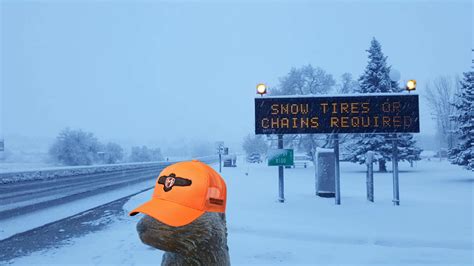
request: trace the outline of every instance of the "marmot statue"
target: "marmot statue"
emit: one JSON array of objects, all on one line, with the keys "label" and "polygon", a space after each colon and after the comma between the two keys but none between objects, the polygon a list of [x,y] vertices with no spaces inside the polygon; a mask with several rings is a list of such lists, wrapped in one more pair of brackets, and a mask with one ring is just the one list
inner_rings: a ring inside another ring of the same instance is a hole
[{"label": "marmot statue", "polygon": [[162,170],[155,184],[155,188],[151,200],[139,206],[130,212],[131,216],[141,213],[146,214],[137,225],[137,230],[140,238],[143,243],[161,250],[165,251],[162,261],[162,265],[179,265],[225,266],[230,265],[229,253],[227,243],[227,232],[225,211],[227,190],[224,179],[211,167],[197,160],[174,163]]},{"label": "marmot statue", "polygon": [[207,212],[186,226],[175,227],[167,225],[147,215],[142,218],[137,225],[137,230],[140,238],[143,243],[161,250],[165,251],[162,260],[162,265],[198,265],[209,266],[213,265],[222,266],[230,265],[230,261],[227,243],[227,236],[226,219],[224,213]]}]

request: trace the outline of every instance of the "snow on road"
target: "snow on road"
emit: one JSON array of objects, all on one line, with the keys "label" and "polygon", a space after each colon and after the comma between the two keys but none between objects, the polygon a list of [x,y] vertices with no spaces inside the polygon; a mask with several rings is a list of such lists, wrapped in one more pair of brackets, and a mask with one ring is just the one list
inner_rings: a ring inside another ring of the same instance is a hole
[{"label": "snow on road", "polygon": [[44,209],[39,210],[18,216],[16,216],[0,221],[0,240],[5,239],[15,234],[27,231],[40,226],[46,224],[62,219],[112,201],[153,186],[150,182],[138,182],[140,183],[129,184],[111,191],[106,191],[102,193],[88,197],[79,199],[60,205],[54,206]]},{"label": "snow on road", "polygon": [[[355,265],[378,264],[409,265],[433,264],[446,265],[473,265],[474,177],[472,173],[443,161],[421,161],[413,169],[403,162],[400,166],[401,206],[393,206],[391,201],[392,191],[391,173],[375,174],[375,204],[365,201],[365,166],[348,163],[341,163],[341,183],[342,205],[334,206],[334,199],[314,197],[314,168],[285,169],[285,194],[287,201],[283,204],[277,202],[277,168],[261,165],[248,165],[240,160],[237,168],[223,168],[223,175],[228,185],[228,204],[227,213],[231,261],[233,265],[262,264],[280,264],[284,265],[305,264],[346,264]],[[12,263],[18,265],[28,264],[43,265],[76,263],[91,264],[139,265],[143,264],[160,265],[162,252],[141,244],[134,227],[141,216],[129,217],[124,215],[103,231],[74,239],[61,248],[36,252],[29,256],[15,259]],[[151,190],[132,198],[123,208],[127,211],[150,198]],[[248,169],[249,175],[244,175]]]}]

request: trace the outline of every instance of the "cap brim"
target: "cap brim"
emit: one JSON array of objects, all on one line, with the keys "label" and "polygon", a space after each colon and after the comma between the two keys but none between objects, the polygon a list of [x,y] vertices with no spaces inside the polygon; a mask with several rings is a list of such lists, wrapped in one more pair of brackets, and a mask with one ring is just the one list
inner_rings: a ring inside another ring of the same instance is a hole
[{"label": "cap brim", "polygon": [[173,202],[160,199],[154,198],[131,211],[128,215],[133,216],[139,213],[143,213],[148,215],[156,219],[161,222],[174,227],[183,226],[189,224],[202,215],[205,211],[198,210],[181,205]]}]

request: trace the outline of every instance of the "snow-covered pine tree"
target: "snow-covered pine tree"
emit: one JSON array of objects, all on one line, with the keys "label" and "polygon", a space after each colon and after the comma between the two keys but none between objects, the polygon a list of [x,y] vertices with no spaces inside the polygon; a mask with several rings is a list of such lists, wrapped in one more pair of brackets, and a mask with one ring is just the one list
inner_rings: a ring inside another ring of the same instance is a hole
[{"label": "snow-covered pine tree", "polygon": [[415,161],[421,160],[421,156],[420,155],[422,151],[422,149],[417,146],[416,145],[416,141],[413,136],[413,134],[408,133],[404,133],[402,134],[398,134],[398,139],[397,143],[398,151],[398,158],[401,160],[405,160],[410,162],[411,163]]},{"label": "snow-covered pine tree", "polygon": [[[365,70],[359,79],[359,93],[384,93],[401,92],[403,89],[398,86],[398,82],[391,80],[389,75],[391,67],[386,64],[387,57],[383,54],[380,43],[373,37],[369,50],[367,50],[369,60]],[[386,162],[391,160],[392,152],[392,142],[388,139],[393,136],[378,134],[360,134],[354,136],[348,158],[351,162],[365,163],[366,155],[367,151],[375,151],[374,158],[378,163],[380,172],[386,172]],[[398,144],[399,159],[412,161],[420,159],[421,149],[415,146],[415,141],[411,134],[398,134],[399,139]]]},{"label": "snow-covered pine tree", "polygon": [[387,57],[383,54],[381,46],[379,42],[374,38],[371,40],[371,45],[368,51],[369,55],[369,61],[364,72],[359,79],[360,89],[360,93],[377,93],[400,92],[401,90],[396,81],[392,81],[389,76],[391,67],[387,65],[386,61]]},{"label": "snow-covered pine tree", "polygon": [[474,71],[464,72],[463,80],[460,81],[461,85],[461,94],[459,95],[460,101],[455,106],[458,111],[458,115],[453,119],[460,125],[459,129],[460,133],[458,145],[449,151],[450,161],[454,164],[460,165],[469,170],[474,171],[474,98]]}]

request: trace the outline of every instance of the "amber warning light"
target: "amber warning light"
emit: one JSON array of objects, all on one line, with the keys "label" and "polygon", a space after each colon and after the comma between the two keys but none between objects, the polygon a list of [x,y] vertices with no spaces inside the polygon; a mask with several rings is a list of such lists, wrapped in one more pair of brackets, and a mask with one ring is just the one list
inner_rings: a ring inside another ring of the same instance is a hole
[{"label": "amber warning light", "polygon": [[257,94],[260,94],[262,96],[267,93],[267,88],[265,84],[261,83],[258,83],[260,84],[257,84],[256,88],[257,92]]},{"label": "amber warning light", "polygon": [[411,91],[417,90],[416,89],[416,80],[409,80],[406,85],[406,90],[410,92]]}]

